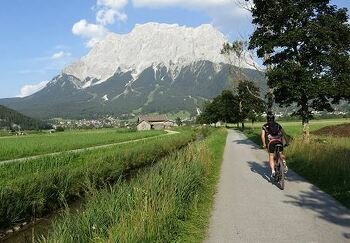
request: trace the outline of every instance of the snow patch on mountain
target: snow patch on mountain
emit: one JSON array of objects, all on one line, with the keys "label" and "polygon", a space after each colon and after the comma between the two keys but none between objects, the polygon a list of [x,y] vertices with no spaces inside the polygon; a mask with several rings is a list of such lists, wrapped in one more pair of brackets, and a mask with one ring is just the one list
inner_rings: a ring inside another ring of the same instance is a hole
[{"label": "snow patch on mountain", "polygon": [[[117,73],[132,71],[132,75],[135,81],[145,68],[153,67],[156,77],[157,71],[161,66],[165,66],[174,79],[182,68],[199,61],[210,61],[216,64],[224,63],[228,63],[226,58],[220,54],[223,45],[227,40],[224,35],[212,26],[208,24],[193,28],[184,26],[154,23],[147,23],[149,24],[137,25],[130,33],[122,35],[114,33],[109,33],[105,39],[96,44],[86,56],[64,69],[63,73],[74,76],[82,81],[79,87],[86,88],[101,83]],[[98,82],[91,82],[92,79],[98,80]]]}]

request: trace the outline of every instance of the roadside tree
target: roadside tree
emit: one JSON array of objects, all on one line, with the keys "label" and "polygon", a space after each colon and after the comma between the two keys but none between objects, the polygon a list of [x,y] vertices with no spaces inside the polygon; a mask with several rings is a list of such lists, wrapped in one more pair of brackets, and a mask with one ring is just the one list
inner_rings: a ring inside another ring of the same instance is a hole
[{"label": "roadside tree", "polygon": [[267,70],[268,84],[272,90],[277,103],[286,107],[296,104],[298,108],[293,115],[301,116],[303,127],[304,140],[309,140],[309,121],[312,116],[312,111],[332,111],[332,105],[338,103],[341,99],[350,100],[350,28],[348,20],[347,9],[343,8],[339,9],[335,6],[330,4],[330,0],[306,0],[302,1],[296,0],[275,0],[271,1],[259,0],[253,0],[251,7],[253,22],[257,27],[250,40],[250,49],[257,49],[257,55],[261,58],[267,57],[264,64],[271,67]]},{"label": "roadside tree", "polygon": [[182,126],[182,121],[180,117],[177,117],[175,120],[175,122],[177,125],[178,126]]}]

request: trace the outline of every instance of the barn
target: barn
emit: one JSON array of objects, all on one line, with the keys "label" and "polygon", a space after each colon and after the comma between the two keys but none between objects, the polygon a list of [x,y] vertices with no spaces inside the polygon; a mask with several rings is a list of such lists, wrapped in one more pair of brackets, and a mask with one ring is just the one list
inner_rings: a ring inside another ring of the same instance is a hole
[{"label": "barn", "polygon": [[172,124],[165,115],[152,115],[148,116],[142,116],[138,117],[138,124],[137,129],[138,131],[153,130],[160,130],[169,128],[173,125]]}]

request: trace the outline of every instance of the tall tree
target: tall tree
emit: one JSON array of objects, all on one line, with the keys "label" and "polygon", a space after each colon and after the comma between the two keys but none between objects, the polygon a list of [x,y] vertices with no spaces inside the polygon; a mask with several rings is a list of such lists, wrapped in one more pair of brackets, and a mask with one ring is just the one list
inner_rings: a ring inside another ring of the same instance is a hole
[{"label": "tall tree", "polygon": [[[200,123],[215,123],[221,121],[227,123],[241,123],[243,130],[245,122],[248,118],[253,118],[261,115],[265,110],[265,103],[259,96],[260,91],[258,87],[256,87],[254,83],[250,81],[243,81],[238,85],[236,94],[229,90],[225,90],[211,102],[207,102],[205,106],[204,112],[199,116],[198,121]],[[239,106],[240,103],[243,106]]]},{"label": "tall tree", "polygon": [[182,121],[180,117],[178,117],[175,119],[175,123],[179,126],[182,126],[183,122],[182,124]]},{"label": "tall tree", "polygon": [[221,52],[221,54],[225,55],[231,65],[231,76],[233,83],[233,89],[235,97],[238,102],[238,112],[237,110],[238,118],[238,123],[241,123],[243,130],[244,128],[245,121],[248,117],[249,112],[251,115],[255,114],[255,110],[258,112],[262,113],[261,107],[265,108],[265,101],[260,97],[260,93],[259,89],[255,86],[253,82],[249,81],[243,71],[244,67],[249,66],[256,69],[256,70],[260,71],[258,67],[255,63],[251,54],[248,49],[248,41],[235,41],[231,43],[225,43]]},{"label": "tall tree", "polygon": [[238,108],[238,102],[236,98],[230,90],[224,90],[221,94],[213,99],[213,101],[206,103],[203,113],[197,119],[198,123],[215,123],[219,121],[222,121],[226,123],[237,123],[239,116],[237,106]]},{"label": "tall tree", "polygon": [[253,118],[253,116],[258,116],[262,114],[266,109],[266,105],[265,101],[260,98],[260,92],[259,88],[255,86],[255,84],[251,81],[246,81],[246,80],[239,83],[237,90],[237,94],[236,98],[241,105],[241,109],[239,111],[239,121],[241,124],[243,130],[245,127],[245,121],[249,118]]},{"label": "tall tree", "polygon": [[347,9],[343,8],[339,9],[335,6],[330,4],[328,0],[253,0],[252,10],[253,22],[257,27],[250,40],[250,49],[256,49],[259,57],[269,56],[264,63],[272,67],[267,71],[268,85],[272,88],[276,102],[283,106],[297,105],[298,109],[294,114],[301,117],[304,128],[304,138],[309,138],[309,120],[312,116],[312,111],[332,111],[332,103],[337,103],[342,99],[350,100],[350,61],[349,57],[350,47],[350,27],[348,22]]}]

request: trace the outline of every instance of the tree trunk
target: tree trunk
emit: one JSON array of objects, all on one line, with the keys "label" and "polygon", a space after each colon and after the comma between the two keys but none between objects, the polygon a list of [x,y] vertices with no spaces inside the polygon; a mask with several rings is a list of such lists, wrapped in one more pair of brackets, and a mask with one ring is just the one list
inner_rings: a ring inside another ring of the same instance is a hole
[{"label": "tree trunk", "polygon": [[310,135],[309,120],[310,116],[309,109],[308,101],[306,95],[303,95],[302,97],[303,101],[302,110],[302,116],[303,134],[303,140],[306,144],[307,143],[310,141]]},{"label": "tree trunk", "polygon": [[310,141],[310,132],[309,121],[307,118],[304,122],[303,120],[303,141],[307,143]]},{"label": "tree trunk", "polygon": [[[269,88],[267,96],[268,100],[267,105],[267,110],[268,108],[267,112],[271,112],[272,114],[273,110],[274,98],[273,89],[271,88]],[[271,55],[270,53],[265,53],[264,59],[266,60],[264,61],[268,61],[270,59]],[[268,64],[267,67],[267,72],[271,71],[272,69],[271,64]]]},{"label": "tree trunk", "polygon": [[267,103],[268,107],[266,108],[268,108],[268,112],[270,113],[274,112],[273,111],[274,98],[273,91],[270,87],[268,95],[268,103],[267,101],[268,105]]},{"label": "tree trunk", "polygon": [[310,135],[309,118],[309,110],[307,105],[303,110],[302,120],[303,130],[303,141],[307,143],[310,141]]},{"label": "tree trunk", "polygon": [[242,106],[242,101],[240,101],[239,104],[239,121],[241,122],[242,126],[242,130],[244,130],[244,124],[242,118],[242,109],[243,111]]}]

